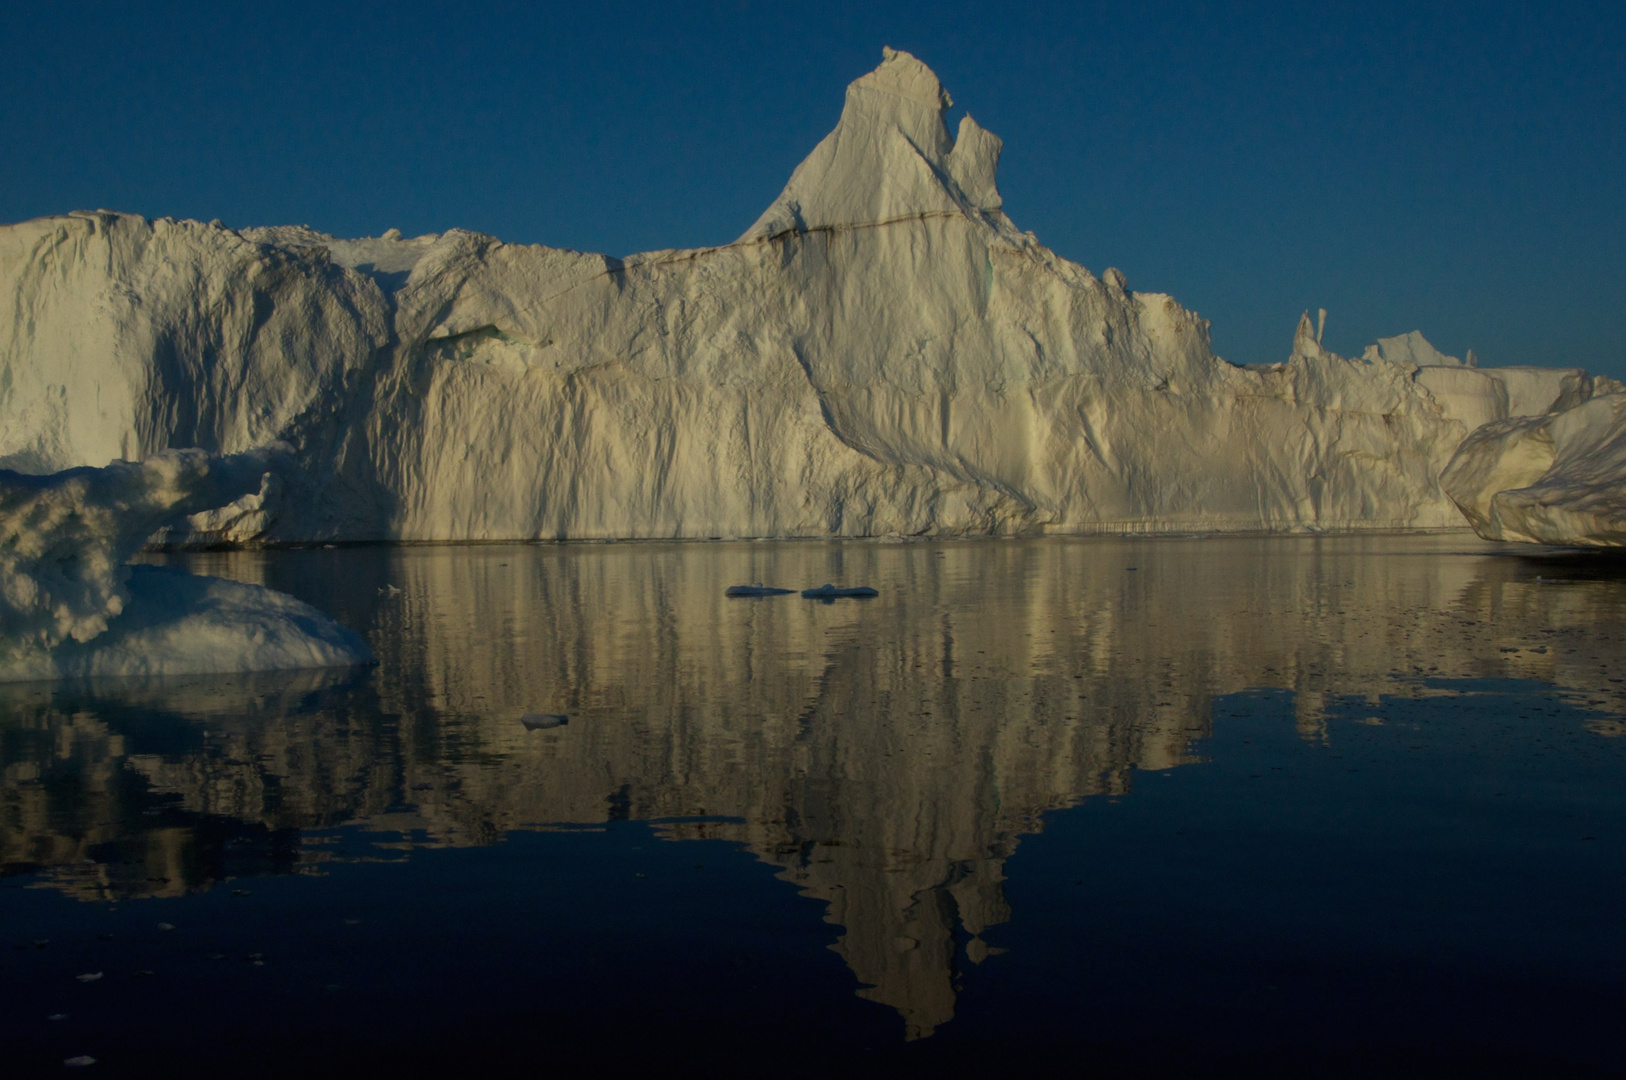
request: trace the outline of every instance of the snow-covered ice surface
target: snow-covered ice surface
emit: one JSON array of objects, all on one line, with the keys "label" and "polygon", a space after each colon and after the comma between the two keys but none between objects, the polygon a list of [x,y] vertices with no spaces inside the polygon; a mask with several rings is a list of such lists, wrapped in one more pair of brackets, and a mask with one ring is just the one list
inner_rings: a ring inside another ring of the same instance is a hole
[{"label": "snow-covered ice surface", "polygon": [[1626,393],[1597,397],[1562,412],[1503,420],[1478,429],[1464,442],[1443,477],[1444,487],[1479,534],[1488,539],[1563,545],[1626,547]]},{"label": "snow-covered ice surface", "polygon": [[371,655],[359,637],[306,604],[266,588],[126,563],[156,530],[263,488],[266,471],[280,461],[280,453],[260,451],[221,457],[196,449],[163,451],[140,463],[116,462],[103,468],[81,467],[39,477],[0,469],[0,682],[71,677],[183,675],[352,665],[367,662]]},{"label": "snow-covered ice surface", "polygon": [[1440,487],[1440,473],[1469,432],[1488,422],[1582,404],[1607,383],[1578,370],[1482,369],[1445,356],[1416,333],[1386,339],[1355,360],[1332,354],[1307,316],[1285,362],[1238,367],[1213,355],[1206,322],[1162,293],[1133,291],[1117,269],[1094,273],[1053,253],[1005,216],[995,180],[1002,142],[967,116],[952,138],[943,119],[949,96],[915,57],[887,49],[882,65],[850,86],[840,120],[754,225],[729,246],[615,257],[503,242],[470,232],[341,240],[297,226],[245,230],[95,211],[0,227],[0,466],[38,473],[191,446],[229,454],[280,439],[293,447],[298,466],[229,509],[190,523],[195,541],[428,540],[1454,528],[1464,521]]}]

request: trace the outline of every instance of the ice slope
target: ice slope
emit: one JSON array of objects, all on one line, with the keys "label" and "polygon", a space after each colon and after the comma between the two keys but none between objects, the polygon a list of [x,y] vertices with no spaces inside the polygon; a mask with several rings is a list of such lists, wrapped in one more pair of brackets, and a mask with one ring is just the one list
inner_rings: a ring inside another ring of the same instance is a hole
[{"label": "ice slope", "polygon": [[192,523],[194,540],[440,540],[1453,527],[1463,520],[1439,486],[1439,474],[1467,433],[1487,421],[1587,400],[1595,386],[1586,373],[1482,370],[1450,362],[1415,334],[1351,360],[1328,352],[1306,317],[1285,363],[1237,367],[1212,354],[1206,322],[1163,294],[1132,291],[1116,269],[1097,275],[1056,255],[1005,217],[995,181],[1001,143],[967,116],[952,139],[943,120],[948,94],[915,57],[888,49],[879,68],[849,86],[840,120],[741,239],[721,247],[612,257],[503,242],[471,232],[340,240],[298,227],[241,230],[96,211],[0,228],[0,466],[39,472],[193,446],[229,454],[276,438],[293,446],[299,465],[231,509]]},{"label": "ice slope", "polygon": [[1445,489],[1482,538],[1547,544],[1610,547],[1626,547],[1626,394],[1617,393],[1594,398],[1564,411],[1544,416],[1519,417],[1490,424],[1474,432],[1460,447],[1442,479]]},{"label": "ice slope", "polygon": [[275,453],[255,452],[220,458],[197,449],[160,452],[140,464],[117,462],[103,468],[81,467],[43,476],[0,470],[0,682],[112,675],[174,675],[352,665],[371,658],[360,638],[296,599],[258,586],[193,576],[178,569],[126,565],[155,530],[260,486],[266,470],[278,463]]}]

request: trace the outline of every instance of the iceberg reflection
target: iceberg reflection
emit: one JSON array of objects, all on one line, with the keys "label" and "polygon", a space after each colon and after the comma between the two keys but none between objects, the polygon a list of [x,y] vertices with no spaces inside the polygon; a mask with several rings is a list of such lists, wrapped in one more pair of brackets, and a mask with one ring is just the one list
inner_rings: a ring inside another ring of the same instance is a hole
[{"label": "iceberg reflection", "polygon": [[[490,845],[511,830],[659,818],[663,836],[732,839],[824,905],[863,996],[896,1009],[915,1038],[953,1018],[957,964],[985,961],[984,930],[1009,919],[1003,864],[1046,814],[1092,796],[1129,794],[1135,773],[1198,762],[1218,697],[1266,687],[1292,692],[1298,736],[1325,743],[1329,710],[1352,700],[1448,693],[1435,680],[1512,677],[1547,682],[1609,735],[1626,719],[1626,686],[1610,676],[1626,622],[1626,585],[1602,564],[1515,560],[1475,540],[1449,537],[552,546],[244,552],[187,556],[193,569],[268,585],[316,603],[365,634],[381,663],[375,671],[0,687],[0,860],[84,900],[175,895],[248,873],[312,871],[343,855],[336,845],[301,842],[304,831],[347,825],[409,835],[412,846]],[[727,585],[740,581],[872,581],[881,600],[833,606],[787,597],[743,604],[725,599]],[[569,716],[568,724],[522,724],[526,714]]]}]

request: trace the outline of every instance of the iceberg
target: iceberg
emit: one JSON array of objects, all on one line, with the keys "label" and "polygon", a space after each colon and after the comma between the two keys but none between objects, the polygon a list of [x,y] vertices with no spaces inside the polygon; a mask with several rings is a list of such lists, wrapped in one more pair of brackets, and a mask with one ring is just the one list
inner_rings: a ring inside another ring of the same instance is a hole
[{"label": "iceberg", "polygon": [[162,527],[259,489],[278,455],[267,450],[222,457],[194,449],[164,451],[140,463],[116,462],[102,468],[81,467],[43,476],[0,470],[0,682],[82,677],[187,675],[357,665],[372,657],[361,638],[295,598],[258,586],[192,575],[177,568],[128,565],[128,560]]},{"label": "iceberg", "polygon": [[1238,366],[1212,353],[1208,322],[1161,293],[1134,290],[1118,269],[1093,272],[1052,252],[1006,216],[996,181],[1002,141],[966,115],[952,136],[944,120],[950,98],[931,69],[908,53],[887,49],[879,66],[850,85],[839,120],[753,225],[730,245],[617,257],[506,242],[468,231],[341,240],[299,225],[241,229],[95,210],[0,227],[0,467],[37,474],[192,447],[228,455],[278,440],[292,447],[294,466],[171,535],[173,542],[418,541],[1433,529],[1464,526],[1439,477],[1466,435],[1487,423],[1581,405],[1609,386],[1580,370],[1492,369],[1455,361],[1414,333],[1384,340],[1357,359],[1334,354],[1306,314],[1284,362]]}]

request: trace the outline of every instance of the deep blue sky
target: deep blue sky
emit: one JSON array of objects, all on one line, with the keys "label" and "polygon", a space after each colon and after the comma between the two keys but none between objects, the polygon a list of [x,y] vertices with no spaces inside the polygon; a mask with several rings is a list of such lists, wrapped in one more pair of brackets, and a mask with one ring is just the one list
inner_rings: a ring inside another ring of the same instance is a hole
[{"label": "deep blue sky", "polygon": [[512,240],[616,253],[727,242],[746,228],[839,115],[844,84],[876,65],[883,43],[912,51],[935,68],[961,106],[1007,142],[1000,182],[1010,216],[1058,252],[1096,271],[1119,265],[1134,288],[1166,291],[1213,321],[1216,349],[1235,362],[1283,359],[1301,309],[1328,307],[1328,345],[1353,354],[1375,336],[1419,328],[1448,353],[1475,347],[1485,363],[1574,363],[1626,378],[1626,4],[1605,4],[970,4],[624,4],[342,3],[180,4],[12,3],[0,16],[0,221],[95,207],[247,224],[305,223],[342,236],[469,227]]}]

